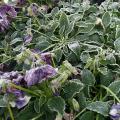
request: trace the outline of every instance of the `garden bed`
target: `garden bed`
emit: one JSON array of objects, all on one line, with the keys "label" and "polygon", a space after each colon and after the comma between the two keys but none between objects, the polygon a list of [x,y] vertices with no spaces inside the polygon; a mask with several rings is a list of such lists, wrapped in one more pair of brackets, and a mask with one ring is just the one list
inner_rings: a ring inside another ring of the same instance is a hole
[{"label": "garden bed", "polygon": [[6,1],[0,3],[0,119],[3,120],[111,120],[120,120],[120,3],[107,0],[99,5],[90,3],[90,1],[72,0],[71,1],[59,0],[18,0],[14,1]]}]

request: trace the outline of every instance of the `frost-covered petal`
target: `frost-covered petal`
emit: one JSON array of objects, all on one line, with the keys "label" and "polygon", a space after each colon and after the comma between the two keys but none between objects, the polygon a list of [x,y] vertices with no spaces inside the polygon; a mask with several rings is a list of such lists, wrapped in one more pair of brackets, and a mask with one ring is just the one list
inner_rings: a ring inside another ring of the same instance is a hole
[{"label": "frost-covered petal", "polygon": [[41,53],[41,58],[44,62],[48,64],[52,64],[52,53],[47,52],[45,53]]},{"label": "frost-covered petal", "polygon": [[40,68],[44,71],[44,75],[46,75],[43,77],[48,78],[54,77],[57,73],[56,69],[54,68],[50,65],[45,65]]},{"label": "frost-covered petal", "polygon": [[0,31],[2,31],[2,32],[9,27],[10,23],[13,17],[14,19],[17,15],[17,12],[16,12],[14,7],[6,4],[5,5],[1,5],[0,8]]},{"label": "frost-covered petal", "polygon": [[24,85],[24,77],[22,75],[18,75],[18,77],[17,78],[12,80],[13,83],[17,85],[22,85],[20,84]]},{"label": "frost-covered petal", "polygon": [[43,81],[43,79],[51,78],[51,77],[55,76],[57,72],[56,71],[52,66],[48,65],[44,65],[44,66],[39,67],[31,69],[32,70],[27,71],[25,77],[25,81],[27,82],[27,86],[29,86],[34,85]]},{"label": "frost-covered petal", "polygon": [[23,96],[25,97],[20,97],[15,101],[16,105],[17,108],[20,109],[25,106],[27,105],[30,100],[31,97],[29,96]]},{"label": "frost-covered petal", "polygon": [[0,15],[4,16],[5,15],[9,15],[9,17],[11,17],[15,18],[17,16],[17,12],[16,12],[14,7],[9,5],[4,5],[0,6]]},{"label": "frost-covered petal", "polygon": [[38,67],[33,69],[32,69],[28,71],[27,72],[25,76],[25,81],[26,81],[28,86],[34,85],[39,82],[39,80],[43,78],[43,71],[39,68]]},{"label": "frost-covered petal", "polygon": [[33,35],[31,34],[29,34],[25,36],[24,39],[25,43],[30,43],[32,41]]},{"label": "frost-covered petal", "polygon": [[28,15],[31,16],[37,15],[38,13],[39,6],[35,3],[32,3],[28,8]]},{"label": "frost-covered petal", "polygon": [[119,120],[120,118],[120,104],[113,104],[111,108],[109,113],[111,118],[111,119],[115,120]]}]

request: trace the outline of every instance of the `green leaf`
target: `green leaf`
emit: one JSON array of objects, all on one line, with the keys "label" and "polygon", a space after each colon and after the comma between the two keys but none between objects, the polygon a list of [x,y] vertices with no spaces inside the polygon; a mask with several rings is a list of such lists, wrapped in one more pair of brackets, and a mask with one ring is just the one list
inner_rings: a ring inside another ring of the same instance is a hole
[{"label": "green leaf", "polygon": [[74,21],[70,23],[69,26],[69,27],[66,31],[66,35],[69,35],[72,31],[74,28],[75,21]]},{"label": "green leaf", "polygon": [[106,56],[107,65],[108,64],[115,64],[116,62],[116,60],[113,54],[110,54]]},{"label": "green leaf", "polygon": [[109,12],[108,11],[104,13],[102,17],[102,22],[105,28],[107,28],[109,25],[111,21],[111,17]]},{"label": "green leaf", "polygon": [[118,51],[119,53],[120,49],[120,38],[119,38],[114,41],[114,45],[117,52]]},{"label": "green leaf", "polygon": [[65,33],[64,35],[65,27],[66,26],[61,26],[59,32],[59,33],[62,39],[63,36],[64,38]]},{"label": "green leaf", "polygon": [[37,97],[36,100],[34,102],[34,108],[37,113],[40,113],[40,110],[43,105],[46,101],[46,100],[45,96],[42,96],[38,99]]},{"label": "green leaf", "polygon": [[86,97],[84,93],[84,92],[81,91],[81,92],[77,94],[77,100],[80,106],[80,108],[81,110],[85,108],[87,104]]},{"label": "green leaf", "polygon": [[56,17],[54,16],[59,12],[59,8],[57,7],[56,7],[52,9],[51,13],[52,17]]},{"label": "green leaf", "polygon": [[90,88],[91,86],[86,85],[83,90],[84,93],[87,98],[90,98],[91,97],[90,92]]},{"label": "green leaf", "polygon": [[47,105],[48,103],[48,106],[51,111],[55,111],[59,114],[63,115],[64,114],[65,106],[65,102],[63,98],[61,97],[54,97],[50,99],[49,98]]},{"label": "green leaf", "polygon": [[79,111],[80,107],[78,101],[77,100],[73,98],[72,100],[72,104],[75,111]]},{"label": "green leaf", "polygon": [[110,84],[114,79],[114,75],[113,74],[109,69],[106,74],[100,74],[100,80],[101,84],[106,86],[110,85]]},{"label": "green leaf", "polygon": [[22,45],[19,45],[12,50],[16,51],[20,51],[22,49]]},{"label": "green leaf", "polygon": [[35,48],[37,48],[41,50],[43,50],[49,47],[51,44],[48,40],[48,38],[43,36],[39,36],[41,37],[36,38],[37,44],[36,43]]},{"label": "green leaf", "polygon": [[80,80],[74,79],[72,80],[70,80],[63,88],[63,95],[65,99],[69,99],[73,97],[82,90],[83,90],[84,86],[83,83],[80,82]]},{"label": "green leaf", "polygon": [[62,12],[59,20],[60,24],[60,28],[62,28],[64,25],[66,31],[69,27],[69,20],[67,15],[63,12]]},{"label": "green leaf", "polygon": [[17,38],[13,39],[10,43],[10,45],[18,44],[16,43],[19,42],[24,41],[20,38]]},{"label": "green leaf", "polygon": [[116,33],[115,37],[116,39],[120,38],[120,26],[116,26]]},{"label": "green leaf", "polygon": [[83,24],[79,26],[78,24],[79,27],[78,32],[79,33],[87,33],[91,31],[94,27],[95,25],[92,23],[80,23]]},{"label": "green leaf", "polygon": [[54,52],[55,54],[56,61],[59,63],[62,58],[63,52],[61,49],[59,49]]},{"label": "green leaf", "polygon": [[59,23],[55,21],[53,23],[52,21],[52,26],[49,27],[51,27],[50,31],[51,29],[51,32],[55,32],[55,31],[59,25]]},{"label": "green leaf", "polygon": [[11,36],[11,40],[15,39],[17,37],[18,33],[18,31],[17,31],[13,32],[13,34]]},{"label": "green leaf", "polygon": [[78,42],[74,42],[70,44],[68,44],[69,49],[77,56],[79,57],[80,55],[81,47]]},{"label": "green leaf", "polygon": [[[69,52],[71,53],[67,53],[65,57],[66,60],[70,62],[72,63],[70,64],[78,63],[79,59],[77,55],[76,57],[76,54],[71,51]],[[78,52],[79,52],[79,51],[78,50]]]},{"label": "green leaf", "polygon": [[107,67],[100,67],[97,69],[101,74],[106,75],[108,71]]},{"label": "green leaf", "polygon": [[31,103],[17,114],[16,119],[17,120],[29,120],[37,116],[38,114],[35,112],[34,107],[34,103],[32,101]]},{"label": "green leaf", "polygon": [[[108,87],[111,91],[117,95],[120,91],[120,81],[118,80],[113,82],[108,86]],[[110,94],[108,93],[108,95],[112,95]]]},{"label": "green leaf", "polygon": [[7,103],[3,100],[3,96],[0,96],[0,108],[3,107],[7,107]]},{"label": "green leaf", "polygon": [[88,111],[83,114],[81,114],[83,115],[79,117],[79,120],[94,120],[94,112]]},{"label": "green leaf", "polygon": [[87,69],[84,69],[82,72],[81,78],[82,76],[82,81],[85,85],[92,86],[95,84],[95,77],[92,73],[92,72]]},{"label": "green leaf", "polygon": [[66,69],[67,67],[67,71],[68,70],[72,73],[76,75],[78,74],[77,69],[70,64],[66,59],[63,63],[63,64],[65,67]]},{"label": "green leaf", "polygon": [[80,58],[83,63],[86,63],[90,57],[90,54],[87,52],[83,51],[81,54]]},{"label": "green leaf", "polygon": [[104,116],[108,116],[109,112],[109,104],[107,102],[97,101],[95,102],[93,102],[87,105],[87,107],[86,107],[88,110],[96,112]]},{"label": "green leaf", "polygon": [[100,114],[98,114],[98,120],[106,120],[106,117],[105,117]]}]

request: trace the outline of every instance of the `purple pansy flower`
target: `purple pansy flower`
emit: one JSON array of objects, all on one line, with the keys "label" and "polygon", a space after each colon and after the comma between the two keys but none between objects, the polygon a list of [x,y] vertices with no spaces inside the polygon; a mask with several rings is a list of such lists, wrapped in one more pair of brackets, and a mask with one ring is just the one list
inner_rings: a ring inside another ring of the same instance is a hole
[{"label": "purple pansy flower", "polygon": [[26,105],[27,105],[31,97],[24,95],[26,94],[22,91],[11,87],[8,87],[7,90],[7,94],[11,94],[10,93],[14,95],[15,97],[15,99],[11,100],[10,103],[12,107],[18,107],[16,108],[20,109]]},{"label": "purple pansy flower", "polygon": [[[4,100],[5,102],[8,98],[9,100],[9,102],[12,107],[18,107],[16,108],[20,109],[26,105],[27,105],[31,97],[25,95],[25,92],[21,90],[19,90],[11,86],[9,83],[11,83],[11,82],[17,85],[21,85],[19,86],[25,85],[24,76],[17,71],[13,71],[11,72],[2,72],[0,76],[0,93],[4,94],[5,98],[4,96]],[[11,95],[12,93],[13,97],[8,96]]]},{"label": "purple pansy flower", "polygon": [[44,53],[41,53],[41,58],[44,62],[48,64],[52,64],[52,53],[48,52]]},{"label": "purple pansy flower", "polygon": [[5,17],[7,16],[4,16],[0,15],[0,31],[2,31],[2,32],[6,29],[7,29],[10,23],[10,21]]},{"label": "purple pansy flower", "polygon": [[16,12],[14,7],[9,5],[5,5],[7,4],[0,6],[0,15],[3,16],[7,16],[7,14],[9,18],[10,17],[15,18],[17,16],[17,12]]},{"label": "purple pansy flower", "polygon": [[120,118],[120,104],[113,104],[109,113],[112,120],[119,120]]},{"label": "purple pansy flower", "polygon": [[43,53],[40,53],[42,52],[38,49],[35,49],[31,51],[36,54],[38,54],[41,58],[41,60],[45,62],[47,64],[51,65],[52,63],[52,58],[54,55],[54,53],[47,52]]},{"label": "purple pansy flower", "polygon": [[17,4],[20,5],[21,5],[25,4],[26,0],[17,0]]},{"label": "purple pansy flower", "polygon": [[31,98],[30,96],[26,96],[22,97],[18,97],[15,101],[11,101],[9,102],[12,107],[18,107],[16,108],[20,109],[27,105]]},{"label": "purple pansy flower", "polygon": [[15,10],[13,6],[7,5],[3,5],[1,6],[0,7],[0,31],[2,31],[2,32],[9,27],[10,23],[12,19],[13,17],[14,19],[17,15],[17,12]]},{"label": "purple pansy flower", "polygon": [[27,82],[27,86],[31,86],[36,84],[42,82],[44,78],[45,79],[50,78],[56,75],[57,72],[56,71],[52,66],[48,65],[45,65],[40,67],[34,68],[32,69],[27,72],[25,76],[25,81]]},{"label": "purple pansy flower", "polygon": [[29,34],[25,36],[24,39],[25,43],[30,43],[32,41],[33,35],[31,34]]},{"label": "purple pansy flower", "polygon": [[17,108],[20,109],[25,106],[27,105],[30,100],[31,97],[29,96],[25,96],[23,97],[19,97],[15,102]]},{"label": "purple pansy flower", "polygon": [[12,80],[13,83],[17,85],[22,85],[20,84],[24,83],[24,77],[21,75],[20,74],[17,78]]},{"label": "purple pansy flower", "polygon": [[37,15],[38,13],[39,6],[35,3],[32,3],[28,8],[28,15],[31,16]]}]

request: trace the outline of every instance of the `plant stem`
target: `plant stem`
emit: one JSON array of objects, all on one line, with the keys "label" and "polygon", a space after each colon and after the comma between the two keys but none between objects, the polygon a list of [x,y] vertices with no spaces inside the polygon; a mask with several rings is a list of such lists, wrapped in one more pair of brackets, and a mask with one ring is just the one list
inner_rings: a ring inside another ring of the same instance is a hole
[{"label": "plant stem", "polygon": [[84,112],[86,111],[86,108],[83,109],[83,110],[76,115],[73,119],[74,120],[78,117]]},{"label": "plant stem", "polygon": [[10,58],[1,63],[0,64],[0,65],[5,63],[15,58],[13,57]]},{"label": "plant stem", "polygon": [[114,92],[113,92],[107,87],[103,85],[99,86],[103,88],[110,93],[120,104],[120,99],[118,98]]},{"label": "plant stem", "polygon": [[11,120],[15,120],[14,119],[13,113],[10,106],[8,102],[8,109],[11,119]]},{"label": "plant stem", "polygon": [[[34,17],[38,24],[41,26],[41,25],[38,18],[37,18],[35,14]],[[32,1],[30,0],[27,1],[31,4],[32,4]]]},{"label": "plant stem", "polygon": [[23,91],[31,94],[35,96],[38,96],[39,98],[40,95],[28,89],[24,88],[20,86],[18,86],[12,83],[10,83],[12,87],[13,86],[15,88]]},{"label": "plant stem", "polygon": [[99,120],[99,115],[97,114],[96,116],[96,120]]},{"label": "plant stem", "polygon": [[52,58],[52,63],[54,68],[56,68],[56,67],[53,57]]}]

